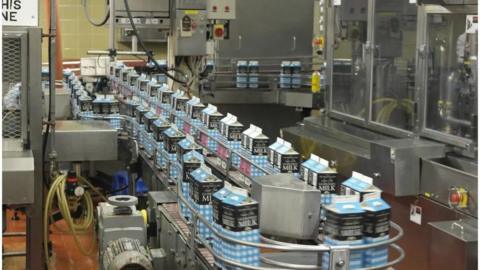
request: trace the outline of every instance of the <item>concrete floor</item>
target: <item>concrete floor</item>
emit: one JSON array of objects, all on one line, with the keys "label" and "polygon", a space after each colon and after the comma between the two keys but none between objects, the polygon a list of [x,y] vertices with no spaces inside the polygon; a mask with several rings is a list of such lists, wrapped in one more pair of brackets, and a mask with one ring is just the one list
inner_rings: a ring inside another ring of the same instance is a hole
[{"label": "concrete floor", "polygon": [[[51,260],[52,269],[61,270],[71,270],[98,269],[98,258],[96,241],[92,241],[92,231],[87,232],[79,235],[79,237],[81,242],[88,250],[91,246],[94,251],[92,255],[88,256],[83,256],[78,249],[71,234],[61,232],[53,226],[51,226],[52,233],[51,238],[53,245],[54,254]],[[2,243],[4,248],[4,252],[19,251],[25,251],[25,237],[2,237]],[[19,213],[20,220],[12,221],[13,211],[9,210],[7,212],[7,232],[25,232],[25,215]],[[26,269],[24,257],[9,257],[3,259],[3,269],[8,270],[21,270]],[[58,223],[58,227],[65,230],[67,228],[65,222],[61,221]],[[92,242],[94,246],[92,247]]]}]

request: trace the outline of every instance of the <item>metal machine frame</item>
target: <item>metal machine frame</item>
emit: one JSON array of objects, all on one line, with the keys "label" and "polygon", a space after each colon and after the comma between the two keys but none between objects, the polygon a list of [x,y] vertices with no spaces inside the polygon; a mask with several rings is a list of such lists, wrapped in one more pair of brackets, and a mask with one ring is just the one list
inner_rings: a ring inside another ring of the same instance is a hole
[{"label": "metal machine frame", "polygon": [[[37,269],[43,267],[43,258],[42,245],[43,241],[42,228],[43,223],[42,218],[43,196],[42,169],[43,164],[42,149],[42,107],[41,70],[41,29],[36,27],[9,27],[3,26],[3,36],[8,35],[20,35],[22,44],[22,67],[21,72],[22,82],[21,95],[27,98],[22,99],[22,134],[21,138],[24,139],[21,149],[17,149],[11,150],[18,152],[31,151],[33,155],[34,165],[34,178],[32,183],[33,187],[33,203],[25,205],[23,203],[18,206],[27,206],[26,257],[26,263],[27,269]],[[4,187],[9,183],[2,182]],[[3,155],[5,159],[5,148]]]},{"label": "metal machine frame", "polygon": [[466,149],[466,151],[472,154],[476,152],[475,147],[476,142],[472,140],[459,137],[454,135],[450,135],[427,127],[427,91],[427,72],[426,72],[428,59],[425,57],[428,50],[427,44],[428,40],[427,25],[427,15],[433,13],[442,13],[446,14],[454,12],[477,13],[477,6],[473,5],[448,6],[448,9],[445,7],[437,5],[426,5],[424,6],[419,6],[417,33],[417,47],[418,49],[417,58],[419,69],[417,73],[416,81],[417,89],[421,89],[424,91],[417,91],[417,100],[419,101],[420,107],[418,111],[419,133],[422,136]]},{"label": "metal machine frame", "polygon": [[[372,114],[372,102],[373,80],[374,47],[375,33],[375,0],[368,0],[367,18],[367,30],[366,53],[367,78],[366,82],[367,88],[367,95],[365,96],[364,105],[367,109],[365,118],[364,119],[357,117],[335,110],[332,106],[334,86],[330,83],[328,87],[327,104],[328,115],[334,118],[356,125],[380,132],[389,135],[399,137],[415,137],[413,132],[375,122],[371,120]],[[327,58],[327,63],[333,63],[333,61],[334,31],[333,27],[327,27]],[[327,10],[328,16],[327,15],[328,25],[334,25],[335,21],[335,6],[329,5]],[[329,82],[333,82],[333,72],[332,65],[327,65],[327,77]]]},{"label": "metal machine frame", "polygon": [[[430,129],[426,128],[426,89],[425,59],[422,56],[421,48],[425,48],[426,36],[426,27],[425,23],[427,14],[433,12],[441,12],[446,13],[451,12],[442,6],[430,5],[425,6],[420,5],[417,10],[417,45],[416,58],[417,66],[421,67],[416,76],[415,81],[415,102],[418,108],[418,112],[415,118],[415,123],[413,131],[409,131],[384,124],[379,123],[372,120],[372,102],[374,57],[375,27],[375,0],[368,0],[366,55],[367,77],[367,93],[363,102],[366,109],[366,115],[364,119],[335,110],[332,105],[334,86],[332,83],[329,84],[326,109],[329,117],[336,119],[388,135],[401,138],[410,137],[424,137],[462,148],[472,156],[476,150],[474,146],[477,142],[455,136],[446,134]],[[327,27],[327,63],[333,63],[334,29],[331,27]],[[450,10],[469,11],[477,10],[475,5],[461,5],[459,6],[449,6]],[[335,6],[330,5],[328,8],[328,25],[333,25],[335,21]],[[333,81],[333,72],[332,65],[327,65],[327,77],[329,82]]]}]

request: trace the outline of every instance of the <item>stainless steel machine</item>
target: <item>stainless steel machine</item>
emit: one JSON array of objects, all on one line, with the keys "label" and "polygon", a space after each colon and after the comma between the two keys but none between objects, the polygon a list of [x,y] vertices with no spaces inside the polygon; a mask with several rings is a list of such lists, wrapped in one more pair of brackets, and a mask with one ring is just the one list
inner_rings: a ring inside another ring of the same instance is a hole
[{"label": "stainless steel machine", "polygon": [[[409,232],[401,242],[406,248],[407,254],[414,254],[399,265],[400,269],[469,269],[476,267],[477,219],[478,176],[477,169],[477,72],[478,32],[472,23],[476,15],[477,3],[454,3],[450,1],[412,4],[407,1],[344,0],[328,6],[327,51],[327,70],[329,85],[325,109],[320,116],[305,119],[301,125],[282,130],[285,138],[290,139],[305,156],[314,153],[338,163],[338,172],[346,178],[355,170],[374,178],[374,183],[385,191],[393,210],[393,219]],[[446,237],[459,244],[459,248],[454,250],[447,246],[430,244]],[[422,217],[418,224],[410,220],[417,214]]]},{"label": "stainless steel machine", "polygon": [[41,49],[40,45],[41,35],[41,29],[34,27],[11,27],[3,26],[2,45],[2,63],[3,71],[2,85],[3,89],[2,98],[3,105],[2,120],[3,131],[2,142],[3,148],[2,152],[3,164],[2,175],[3,213],[5,217],[5,208],[26,207],[27,220],[26,243],[26,251],[13,254],[4,253],[3,256],[27,256],[27,269],[32,269],[36,266],[42,264],[42,212],[43,189],[42,176],[43,159],[42,154],[42,95],[40,78],[41,74]]}]

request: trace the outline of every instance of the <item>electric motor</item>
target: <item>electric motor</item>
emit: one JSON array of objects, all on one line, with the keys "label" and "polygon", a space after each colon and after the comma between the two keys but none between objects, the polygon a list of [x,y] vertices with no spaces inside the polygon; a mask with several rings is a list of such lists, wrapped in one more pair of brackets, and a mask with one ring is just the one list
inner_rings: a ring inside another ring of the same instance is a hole
[{"label": "electric motor", "polygon": [[152,259],[149,252],[141,245],[140,241],[136,239],[125,238],[121,238],[114,241],[109,242],[104,252],[103,257],[103,270],[153,270]]}]

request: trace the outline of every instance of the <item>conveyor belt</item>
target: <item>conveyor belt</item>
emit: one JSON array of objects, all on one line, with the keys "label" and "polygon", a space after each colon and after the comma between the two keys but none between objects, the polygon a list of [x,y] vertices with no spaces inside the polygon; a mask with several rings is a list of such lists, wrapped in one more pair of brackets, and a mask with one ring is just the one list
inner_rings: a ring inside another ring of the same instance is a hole
[{"label": "conveyor belt", "polygon": [[[180,230],[180,232],[185,239],[189,239],[191,233],[187,224],[184,219],[180,216],[178,204],[176,203],[172,203],[163,205],[162,206],[171,219]],[[215,260],[213,255],[208,249],[203,247],[199,247],[196,251],[197,255],[204,261],[206,262],[213,268]]]}]

